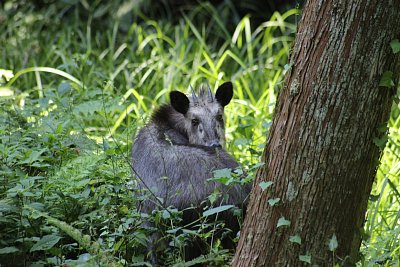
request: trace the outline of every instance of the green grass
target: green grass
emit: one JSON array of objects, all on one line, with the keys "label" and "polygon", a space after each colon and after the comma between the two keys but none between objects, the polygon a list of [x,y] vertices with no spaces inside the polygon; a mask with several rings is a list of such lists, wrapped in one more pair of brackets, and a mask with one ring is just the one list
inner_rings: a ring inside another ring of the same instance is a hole
[{"label": "green grass", "polygon": [[[104,6],[101,0],[83,10],[58,3],[38,11],[28,4],[19,6],[10,0],[0,12],[0,70],[6,70],[0,81],[0,226],[0,263],[11,260],[15,263],[49,263],[56,264],[85,262],[88,250],[92,255],[92,261],[122,264],[144,261],[143,247],[147,231],[140,226],[141,215],[136,209],[136,192],[130,185],[132,178],[129,161],[132,138],[157,106],[168,101],[168,93],[172,90],[188,91],[189,84],[196,86],[207,80],[214,89],[224,81],[232,80],[235,92],[234,100],[226,109],[228,150],[249,170],[259,161],[271,121],[277,94],[282,85],[287,59],[296,30],[298,10],[291,10],[283,14],[274,13],[268,21],[253,29],[249,17],[242,18],[237,24],[234,31],[229,31],[229,6],[224,10],[217,10],[208,4],[202,4],[173,24],[164,20],[151,20],[139,14],[135,23],[120,17],[118,6]],[[362,252],[364,256],[360,264],[373,266],[377,260],[389,265],[399,261],[399,165],[399,108],[393,105],[389,139],[375,183],[369,207]],[[171,210],[168,216],[164,213],[155,214],[154,218],[168,223],[170,237],[179,245],[191,236],[173,233],[180,213]],[[221,250],[217,242],[210,250],[209,259],[221,265],[226,264],[231,254]],[[171,264],[182,262],[180,248],[167,250],[167,261]],[[205,230],[196,234],[207,239],[214,232]],[[102,11],[109,16],[107,21],[100,15]]]},{"label": "green grass", "polygon": [[389,124],[389,128],[388,141],[385,148],[377,174],[370,198],[368,212],[367,210],[368,218],[365,225],[365,231],[366,239],[363,243],[362,250],[365,254],[365,258],[363,262],[364,266],[376,266],[377,262],[385,266],[393,266],[400,263],[400,190],[399,186],[400,182],[400,156],[399,151],[400,143],[399,126],[400,128],[399,106],[394,103]]}]

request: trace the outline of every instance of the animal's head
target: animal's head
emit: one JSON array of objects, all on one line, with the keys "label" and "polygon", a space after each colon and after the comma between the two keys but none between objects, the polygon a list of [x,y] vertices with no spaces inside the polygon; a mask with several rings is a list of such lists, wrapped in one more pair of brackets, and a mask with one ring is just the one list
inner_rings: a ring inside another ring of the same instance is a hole
[{"label": "animal's head", "polygon": [[217,148],[225,146],[225,126],[224,107],[231,101],[233,94],[232,82],[226,82],[219,87],[214,96],[209,86],[205,87],[206,86],[201,87],[198,95],[192,90],[192,97],[189,98],[184,94],[178,91],[174,91],[170,93],[171,106],[178,112],[184,115],[184,128],[187,133],[190,144]]}]

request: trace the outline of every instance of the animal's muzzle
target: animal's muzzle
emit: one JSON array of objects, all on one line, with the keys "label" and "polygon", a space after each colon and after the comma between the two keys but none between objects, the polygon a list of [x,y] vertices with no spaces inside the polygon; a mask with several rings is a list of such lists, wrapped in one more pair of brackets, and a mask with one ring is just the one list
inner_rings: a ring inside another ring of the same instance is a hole
[{"label": "animal's muzzle", "polygon": [[219,141],[213,141],[209,143],[209,147],[214,148],[222,148],[222,146]]}]

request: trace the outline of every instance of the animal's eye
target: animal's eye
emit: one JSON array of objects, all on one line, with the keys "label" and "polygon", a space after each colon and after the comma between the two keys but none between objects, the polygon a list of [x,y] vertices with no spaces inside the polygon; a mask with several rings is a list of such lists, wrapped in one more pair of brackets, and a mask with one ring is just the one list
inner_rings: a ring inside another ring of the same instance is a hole
[{"label": "animal's eye", "polygon": [[219,115],[216,116],[217,121],[222,122],[223,122],[223,116],[219,114]]},{"label": "animal's eye", "polygon": [[197,126],[199,124],[199,120],[197,119],[192,119],[192,124],[193,126]]}]

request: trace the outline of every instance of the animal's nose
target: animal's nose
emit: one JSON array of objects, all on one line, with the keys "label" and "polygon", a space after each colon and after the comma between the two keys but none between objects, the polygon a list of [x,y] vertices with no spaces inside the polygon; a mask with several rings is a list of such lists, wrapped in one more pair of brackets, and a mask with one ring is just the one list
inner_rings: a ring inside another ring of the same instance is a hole
[{"label": "animal's nose", "polygon": [[221,148],[222,147],[220,143],[218,142],[212,142],[210,145],[210,147],[215,148]]}]

